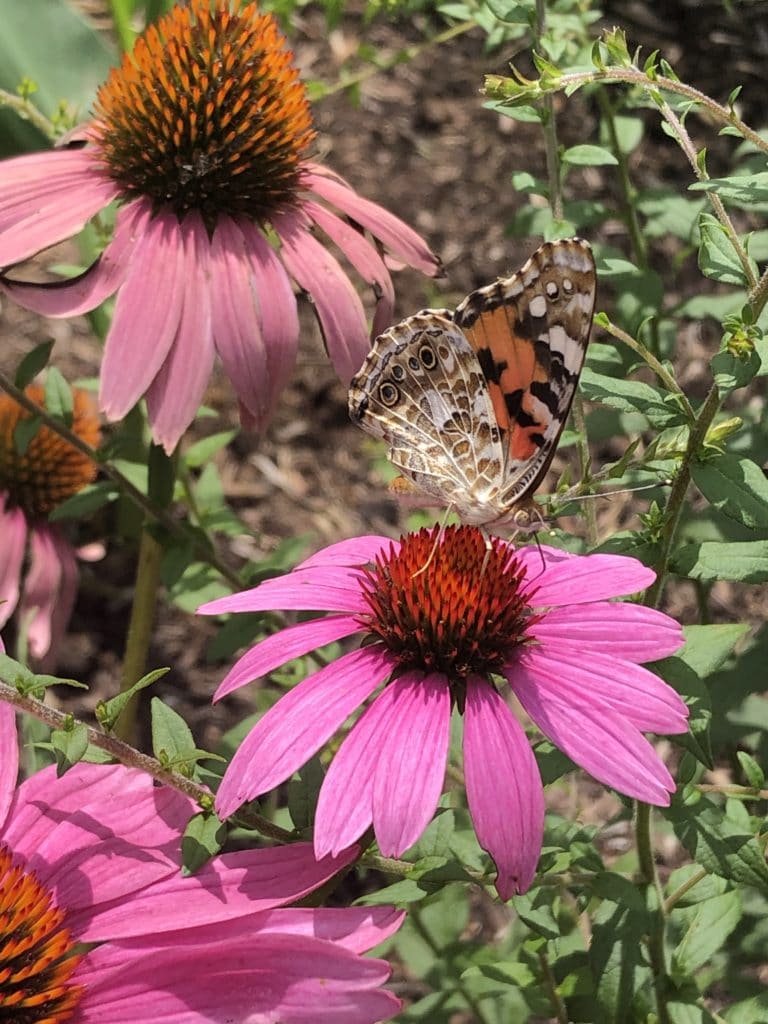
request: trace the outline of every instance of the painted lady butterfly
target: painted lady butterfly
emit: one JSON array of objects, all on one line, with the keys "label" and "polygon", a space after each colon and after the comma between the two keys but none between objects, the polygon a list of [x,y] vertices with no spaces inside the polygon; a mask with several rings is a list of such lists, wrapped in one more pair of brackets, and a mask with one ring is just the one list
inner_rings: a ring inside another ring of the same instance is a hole
[{"label": "painted lady butterfly", "polygon": [[471,293],[453,311],[424,309],[379,335],[362,367],[350,383],[349,402],[350,417],[371,434],[387,441],[390,461],[405,475],[392,485],[397,492],[422,495],[422,504],[448,505],[466,524],[534,530],[542,520],[534,508],[532,495],[547,473],[570,409],[586,353],[595,302],[596,281],[594,260],[589,243],[577,238],[544,243],[517,273]]}]

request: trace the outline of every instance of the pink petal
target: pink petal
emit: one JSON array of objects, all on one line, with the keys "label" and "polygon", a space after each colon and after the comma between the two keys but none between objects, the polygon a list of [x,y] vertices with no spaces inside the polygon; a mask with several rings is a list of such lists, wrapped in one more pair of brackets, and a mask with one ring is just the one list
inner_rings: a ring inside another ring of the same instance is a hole
[{"label": "pink petal", "polygon": [[388,704],[386,731],[378,737],[379,756],[375,775],[373,793],[373,818],[376,837],[383,855],[397,857],[416,842],[433,817],[443,787],[450,737],[451,701],[447,678],[436,673],[420,680],[407,676],[396,680],[383,691],[377,702]]},{"label": "pink petal", "polygon": [[119,195],[119,187],[101,172],[92,150],[74,150],[19,157],[4,161],[0,173],[0,266],[7,267],[78,233],[92,217]]},{"label": "pink petal", "polygon": [[82,985],[86,994],[78,1010],[78,1024],[134,1024],[138,1020],[151,1020],[163,1024],[222,1024],[370,1024],[391,1018],[400,1007],[400,1000],[380,988],[391,972],[385,961],[362,958],[340,946],[310,937],[287,935],[261,935],[257,932],[237,941],[206,943],[203,939],[185,946],[181,954],[175,946],[133,942],[104,945],[88,953],[71,980]]},{"label": "pink petal", "polygon": [[218,688],[212,700],[216,702],[235,690],[266,675],[276,668],[295,658],[303,656],[309,652],[346,637],[362,628],[359,622],[351,616],[328,616],[282,629],[256,644],[237,661]]},{"label": "pink petal", "polygon": [[147,936],[153,938],[164,933],[239,920],[243,928],[243,919],[303,898],[353,863],[359,852],[358,848],[345,849],[340,856],[317,861],[309,843],[299,843],[276,848],[241,851],[217,856],[191,877],[176,871],[154,881],[141,891],[96,915],[80,938],[84,941],[97,941]]},{"label": "pink petal", "polygon": [[470,678],[467,685],[463,743],[465,780],[468,803],[478,841],[494,860],[497,868],[496,887],[502,899],[525,892],[532,883],[542,846],[545,808],[542,785],[536,761],[524,731],[503,699],[486,679]]},{"label": "pink petal", "polygon": [[391,906],[375,907],[323,908],[313,909],[280,909],[267,912],[259,917],[260,931],[272,934],[280,933],[311,936],[340,944],[353,952],[362,953],[378,945],[397,931],[405,919],[405,913]]},{"label": "pink petal", "polygon": [[307,216],[330,237],[365,281],[372,285],[377,299],[377,304],[371,332],[374,338],[391,324],[394,305],[394,289],[389,271],[375,249],[362,233],[315,202],[309,200],[304,203],[303,209]]},{"label": "pink petal", "polygon": [[83,314],[95,308],[118,289],[125,279],[137,239],[142,235],[150,213],[149,206],[138,200],[123,206],[117,213],[113,239],[94,263],[83,273],[73,278],[44,283],[34,283],[4,278],[0,278],[0,289],[24,307],[49,317],[69,317]]},{"label": "pink petal", "polygon": [[296,570],[323,565],[361,566],[373,563],[377,556],[381,554],[389,554],[390,549],[396,554],[400,549],[400,542],[380,535],[363,535],[329,545],[314,554],[296,566]]},{"label": "pink petal", "polygon": [[633,723],[605,702],[555,698],[551,688],[543,689],[536,671],[518,663],[509,682],[525,710],[545,736],[596,779],[626,795],[659,806],[669,806],[669,793],[675,790],[674,780],[650,744]]},{"label": "pink petal", "polygon": [[[526,648],[518,662],[531,677],[536,679],[541,699],[545,701],[551,696],[557,701],[593,705],[597,715],[605,705],[641,730],[669,734],[686,733],[688,726],[688,709],[675,690],[646,668],[610,656],[591,652],[581,655],[578,648],[549,645],[545,647]],[[517,665],[505,672],[514,691]]]},{"label": "pink petal", "polygon": [[368,607],[363,599],[360,583],[361,573],[353,568],[320,565],[305,569],[295,570],[283,576],[267,580],[254,588],[206,603],[197,608],[197,613],[217,615],[231,612],[297,609],[311,611],[365,612]]},{"label": "pink petal", "polygon": [[395,255],[411,266],[433,277],[440,272],[440,262],[417,233],[401,220],[380,206],[359,196],[343,179],[317,164],[308,163],[304,179],[306,186],[350,216],[384,243]]},{"label": "pink petal", "polygon": [[627,602],[597,602],[593,604],[553,609],[527,631],[548,649],[556,645],[564,649],[578,650],[583,648],[639,663],[656,660],[669,656],[682,647],[684,640],[681,626],[671,617],[653,609]]},{"label": "pink petal", "polygon": [[296,213],[287,213],[273,218],[273,225],[282,242],[281,255],[288,272],[308,294],[316,309],[328,353],[342,382],[347,384],[361,366],[370,346],[365,314],[360,300],[350,281],[337,261],[310,233],[307,220]]},{"label": "pink petal", "polygon": [[295,364],[299,330],[296,302],[289,280],[273,250],[255,228],[235,223],[230,217],[222,217],[217,224],[211,247],[211,269],[215,343],[227,374],[235,388],[251,429],[263,429],[270,417],[280,392],[287,382]]},{"label": "pink petal", "polygon": [[[0,836],[14,796],[17,778],[19,757],[15,713],[14,706],[4,701],[0,701]],[[3,644],[0,640],[0,650]]]},{"label": "pink petal", "polygon": [[147,223],[144,233],[136,242],[128,276],[118,293],[113,320],[106,342],[102,364],[100,386],[100,402],[103,410],[110,419],[121,419],[145,392],[163,364],[177,335],[181,318],[187,268],[184,256],[181,229],[174,213],[163,212]]},{"label": "pink petal", "polygon": [[381,683],[395,664],[382,648],[373,646],[350,652],[307,678],[288,692],[259,720],[238,749],[226,772],[217,796],[216,807],[220,816],[227,817],[244,802],[272,789],[289,777],[311,757],[337,730],[347,718]]},{"label": "pink petal", "polygon": [[30,652],[35,658],[43,658],[63,637],[71,615],[76,595],[78,572],[74,550],[57,529],[42,523],[34,527],[30,534],[31,561],[29,570],[24,581],[20,611],[28,636]]},{"label": "pink petal", "polygon": [[6,496],[0,493],[0,627],[6,623],[17,606],[19,596],[21,571],[26,547],[27,531],[26,519],[19,508],[6,510]]},{"label": "pink petal", "polygon": [[179,258],[182,265],[182,306],[177,333],[164,362],[148,387],[146,395],[148,415],[154,442],[163,446],[168,454],[172,453],[186,429],[194,420],[213,370],[214,356],[210,269],[209,263],[210,245],[200,213],[192,211],[179,226]]},{"label": "pink petal", "polygon": [[584,556],[559,561],[553,565],[548,562],[545,569],[541,570],[541,557],[538,558],[538,572],[534,559],[538,552],[525,557],[529,567],[525,587],[531,594],[530,600],[533,607],[583,604],[636,593],[650,585],[655,578],[655,573],[637,560],[628,556],[597,554]]}]

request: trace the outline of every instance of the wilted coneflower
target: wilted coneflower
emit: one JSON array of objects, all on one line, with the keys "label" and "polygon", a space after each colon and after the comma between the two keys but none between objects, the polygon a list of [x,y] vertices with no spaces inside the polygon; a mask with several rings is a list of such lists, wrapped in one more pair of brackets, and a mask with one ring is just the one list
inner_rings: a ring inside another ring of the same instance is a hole
[{"label": "wilted coneflower", "polygon": [[283,907],[316,889],[353,860],[356,850],[316,862],[309,844],[236,852],[215,857],[192,877],[181,875],[180,836],[195,807],[190,799],[167,787],[155,787],[149,775],[120,765],[78,764],[59,779],[54,766],[41,770],[15,788],[15,772],[5,770],[17,745],[11,705],[0,703],[0,801],[0,1019],[23,1024],[132,1024],[137,1021],[201,1024],[227,1020],[253,1024],[278,1020],[284,1024],[373,1024],[395,1015],[401,1002],[382,988],[391,971],[385,962],[360,956],[397,930],[404,916],[390,907],[295,909]]},{"label": "wilted coneflower", "polygon": [[217,351],[238,394],[244,424],[263,427],[294,367],[299,330],[292,278],[313,300],[333,366],[346,383],[359,368],[370,345],[363,306],[344,270],[315,234],[317,230],[336,245],[378,297],[373,336],[390,324],[394,286],[376,242],[397,260],[434,275],[440,265],[423,240],[397,217],[355,193],[344,180],[306,157],[314,135],[306,92],[273,15],[259,13],[256,3],[192,0],[152,25],[98,92],[94,119],[80,134],[85,146],[19,157],[0,163],[0,268],[7,268],[74,234],[114,199],[120,202],[113,239],[96,262],[75,280],[40,285],[2,276],[0,287],[22,304],[47,316],[72,316],[92,309],[116,291],[118,295],[101,368],[100,403],[108,418],[119,419],[145,394],[154,440],[172,451],[200,405]]},{"label": "wilted coneflower", "polygon": [[656,610],[606,599],[635,593],[651,584],[655,574],[633,558],[609,555],[576,556],[547,547],[518,549],[495,537],[488,550],[483,533],[470,526],[410,533],[398,543],[372,535],[328,547],[284,576],[201,607],[203,614],[290,609],[335,613],[284,629],[256,645],[237,662],[217,691],[216,700],[294,658],[358,632],[363,644],[305,679],[265,713],[237,750],[217,794],[217,810],[228,817],[242,802],[274,788],[304,764],[381,685],[387,684],[351,729],[331,763],[318,797],[314,842],[317,856],[346,847],[372,824],[383,855],[398,856],[414,843],[432,818],[444,784],[452,709],[464,715],[463,754],[468,805],[479,841],[497,863],[497,888],[503,899],[526,890],[532,882],[542,843],[544,804],[540,775],[529,742],[501,691],[504,682],[542,733],[597,779],[638,800],[666,806],[675,782],[642,732],[679,733],[687,729],[687,708],[673,689],[639,663],[668,656],[682,645],[682,631],[675,621]]},{"label": "wilted coneflower", "polygon": [[[75,600],[78,574],[76,555],[90,557],[90,549],[78,553],[58,525],[48,521],[49,513],[92,481],[97,473],[95,464],[49,427],[40,424],[30,439],[20,436],[19,425],[30,420],[30,413],[9,396],[2,393],[0,400],[0,626],[4,625],[18,606],[20,627],[26,634],[31,654],[38,659],[53,651],[66,630]],[[85,391],[74,389],[72,431],[92,447],[98,446],[100,435],[99,423],[93,401]],[[40,406],[45,406],[44,391],[38,384],[26,388],[26,395]],[[24,570],[27,555],[29,568]]]}]

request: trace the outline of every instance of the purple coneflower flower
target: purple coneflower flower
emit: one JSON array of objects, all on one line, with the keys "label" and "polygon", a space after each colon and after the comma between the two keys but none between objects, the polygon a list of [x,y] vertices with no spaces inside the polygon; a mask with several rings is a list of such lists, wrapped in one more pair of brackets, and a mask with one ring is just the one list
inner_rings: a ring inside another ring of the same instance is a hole
[{"label": "purple coneflower flower", "polygon": [[333,365],[345,383],[359,369],[370,344],[363,306],[343,268],[315,235],[316,228],[341,251],[378,297],[373,336],[390,324],[394,290],[379,245],[397,260],[434,275],[440,265],[423,240],[397,217],[355,193],[343,179],[305,157],[314,135],[306,92],[273,15],[259,13],[256,3],[192,0],[152,25],[98,92],[94,120],[80,134],[83,147],[25,156],[0,163],[0,268],[7,268],[74,234],[114,199],[120,202],[113,239],[96,262],[75,280],[41,285],[2,276],[0,287],[23,305],[48,316],[72,316],[93,309],[114,292],[118,294],[101,370],[100,403],[109,419],[120,419],[145,394],[154,438],[170,452],[197,413],[217,352],[237,393],[245,426],[263,427],[294,366],[300,329],[291,277],[313,300]]},{"label": "purple coneflower flower", "polygon": [[276,787],[307,761],[382,684],[386,685],[351,729],[331,763],[320,792],[315,821],[314,847],[318,857],[347,847],[372,824],[383,855],[399,856],[416,841],[433,815],[443,787],[452,709],[464,717],[463,752],[467,798],[478,839],[497,864],[497,891],[505,899],[530,887],[542,845],[544,802],[539,772],[528,739],[498,686],[503,682],[541,732],[598,780],[637,800],[666,806],[675,782],[642,732],[679,733],[687,729],[687,709],[677,693],[639,663],[667,656],[682,646],[681,628],[672,618],[644,606],[607,600],[639,591],[654,580],[654,573],[633,558],[609,555],[576,556],[549,548],[517,548],[495,537],[489,550],[476,527],[453,527],[407,535],[398,544],[376,535],[328,546],[283,577],[201,607],[203,614],[284,609],[327,610],[334,614],[289,627],[257,644],[236,663],[217,691],[216,700],[295,657],[357,633],[363,644],[305,679],[267,711],[238,748],[216,796],[219,814],[229,816],[241,803]]},{"label": "purple coneflower flower", "polygon": [[[19,629],[25,634],[31,654],[37,658],[54,655],[69,621],[76,596],[78,575],[77,555],[90,559],[103,555],[101,544],[77,551],[59,525],[48,521],[49,513],[92,481],[96,474],[96,465],[49,427],[40,425],[23,450],[19,450],[17,432],[20,422],[30,419],[30,414],[8,395],[0,395],[0,627],[4,626],[18,606]],[[85,391],[74,389],[72,431],[94,448],[99,445],[100,429],[93,401]],[[45,406],[43,387],[32,385],[25,392],[37,405]]]},{"label": "purple coneflower flower", "polygon": [[194,877],[181,876],[180,835],[195,808],[190,800],[172,789],[155,787],[148,775],[125,767],[78,764],[59,779],[54,766],[41,770],[15,789],[15,737],[12,706],[0,702],[0,885],[0,1004],[5,1019],[34,1024],[132,1024],[137,1021],[201,1024],[227,1020],[245,1024],[264,1024],[278,1020],[287,1024],[372,1024],[396,1014],[401,1001],[381,988],[391,972],[386,962],[359,956],[395,931],[404,917],[391,908],[283,909],[325,882],[353,859],[355,850],[317,863],[309,844],[231,853],[213,858]]}]

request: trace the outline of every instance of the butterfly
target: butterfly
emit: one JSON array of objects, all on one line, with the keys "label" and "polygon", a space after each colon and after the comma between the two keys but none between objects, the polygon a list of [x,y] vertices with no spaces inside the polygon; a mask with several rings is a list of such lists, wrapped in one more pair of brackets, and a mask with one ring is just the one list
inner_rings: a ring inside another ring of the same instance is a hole
[{"label": "butterfly", "polygon": [[366,360],[349,385],[349,413],[354,422],[389,445],[388,459],[404,475],[392,485],[396,493],[422,496],[422,504],[448,505],[465,524],[534,530],[543,522],[533,502],[533,494],[547,473],[572,403],[587,349],[595,302],[596,276],[593,252],[585,240],[574,238],[544,243],[516,273],[470,293],[453,312],[445,309],[423,310],[378,335]]}]

